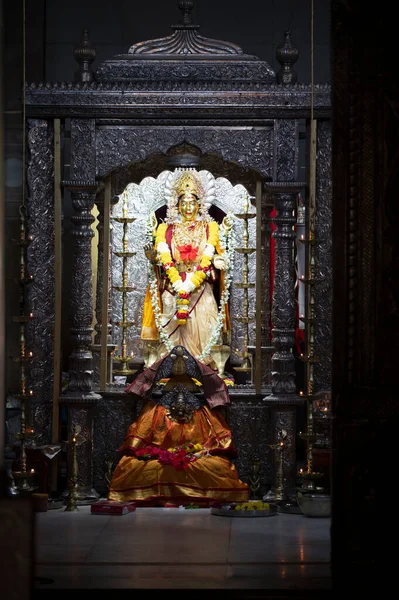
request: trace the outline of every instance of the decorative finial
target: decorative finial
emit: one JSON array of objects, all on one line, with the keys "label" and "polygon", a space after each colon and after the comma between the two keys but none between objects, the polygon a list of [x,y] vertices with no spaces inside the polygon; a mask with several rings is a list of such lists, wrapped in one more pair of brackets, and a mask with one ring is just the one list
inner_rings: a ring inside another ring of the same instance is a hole
[{"label": "decorative finial", "polygon": [[[170,26],[174,33],[169,36],[141,42],[130,47],[128,53],[133,54],[172,55],[176,54],[189,55],[203,55],[207,58],[211,55],[243,55],[242,49],[235,44],[198,35],[199,25],[192,23],[191,17],[191,13],[194,7],[194,0],[178,0],[178,8],[182,14],[179,23]],[[100,65],[98,74],[102,75]]]},{"label": "decorative finial", "polygon": [[91,44],[89,40],[88,34],[88,30],[86,28],[83,32],[83,36],[82,40],[78,46],[74,50],[74,54],[75,58],[79,65],[79,70],[75,74],[75,81],[87,82],[91,82],[94,78],[94,74],[91,70],[91,64],[94,60],[96,56],[96,52],[94,48]]},{"label": "decorative finial", "polygon": [[179,9],[182,13],[182,24],[185,25],[190,25],[191,23],[191,16],[190,14],[194,7],[194,1],[192,0],[178,0],[178,7]]},{"label": "decorative finial", "polygon": [[283,84],[291,84],[297,82],[297,74],[292,68],[293,64],[298,60],[299,51],[291,42],[291,31],[287,29],[284,33],[285,38],[283,42],[279,44],[276,50],[276,57],[281,66],[280,70],[277,74],[277,82]]}]

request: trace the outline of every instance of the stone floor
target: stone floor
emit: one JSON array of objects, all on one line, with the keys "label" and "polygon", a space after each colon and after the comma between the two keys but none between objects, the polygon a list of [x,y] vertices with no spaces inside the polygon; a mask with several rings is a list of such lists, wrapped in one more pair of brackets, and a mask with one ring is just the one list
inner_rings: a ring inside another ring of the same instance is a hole
[{"label": "stone floor", "polygon": [[90,506],[83,506],[76,512],[66,512],[62,509],[36,514],[35,585],[37,598],[46,590],[72,590],[92,590],[166,589],[183,590],[290,590],[327,591],[331,589],[330,568],[330,519],[283,514],[262,518],[235,518],[211,515],[209,509],[137,508],[135,512],[121,516],[99,515],[90,514]]}]

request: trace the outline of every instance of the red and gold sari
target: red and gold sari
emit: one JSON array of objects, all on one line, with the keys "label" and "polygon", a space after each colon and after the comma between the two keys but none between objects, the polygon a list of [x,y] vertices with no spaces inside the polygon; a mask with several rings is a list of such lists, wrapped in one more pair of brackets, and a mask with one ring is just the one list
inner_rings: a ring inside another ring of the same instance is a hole
[{"label": "red and gold sari", "polygon": [[[165,407],[150,400],[145,406],[136,422],[130,426],[123,445],[120,450],[124,454],[114,471],[107,499],[115,501],[134,501],[143,506],[187,505],[192,503],[205,507],[215,502],[240,502],[248,500],[248,485],[240,480],[236,469],[230,459],[236,457],[236,450],[231,438],[231,433],[218,408],[212,409],[205,405],[196,410],[188,423],[182,423],[168,418]],[[162,464],[156,460],[140,460],[134,456],[135,450],[151,446],[166,450],[180,446],[187,443],[200,444],[208,452],[181,470],[177,470],[173,465]]]}]

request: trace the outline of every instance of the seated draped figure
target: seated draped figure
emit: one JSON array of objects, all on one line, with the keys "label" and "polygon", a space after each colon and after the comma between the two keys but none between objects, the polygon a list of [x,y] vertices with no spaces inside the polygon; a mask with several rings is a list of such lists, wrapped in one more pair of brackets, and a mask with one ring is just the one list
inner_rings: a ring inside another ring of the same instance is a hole
[{"label": "seated draped figure", "polygon": [[230,402],[226,384],[211,368],[195,358],[182,346],[175,346],[169,354],[145,370],[127,387],[126,391],[146,401],[136,421],[130,425],[123,444],[119,450],[122,456],[113,473],[107,499],[115,501],[135,501],[138,506],[177,506],[193,504],[206,508],[217,502],[239,502],[249,500],[249,486],[240,480],[235,465],[230,461],[238,455],[228,426],[221,412],[221,408]]}]

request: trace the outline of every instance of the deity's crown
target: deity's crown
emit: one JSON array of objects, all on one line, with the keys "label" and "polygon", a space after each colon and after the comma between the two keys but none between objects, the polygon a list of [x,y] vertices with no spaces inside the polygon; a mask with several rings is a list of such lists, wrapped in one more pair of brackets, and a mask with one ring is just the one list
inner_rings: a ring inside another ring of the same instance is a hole
[{"label": "deity's crown", "polygon": [[199,206],[199,218],[206,221],[211,220],[208,211],[215,197],[214,177],[209,173],[204,171],[201,175],[194,167],[184,168],[177,167],[175,171],[170,173],[165,183],[165,197],[167,205],[167,214],[166,223],[174,223],[179,221],[180,217],[178,209],[178,201],[180,197],[187,194],[193,195],[197,198]]},{"label": "deity's crown", "polygon": [[190,195],[192,194],[199,198],[202,196],[203,192],[201,181],[199,177],[195,176],[195,172],[185,171],[182,176],[178,179],[176,187],[177,197],[179,198],[183,195],[189,194]]}]

